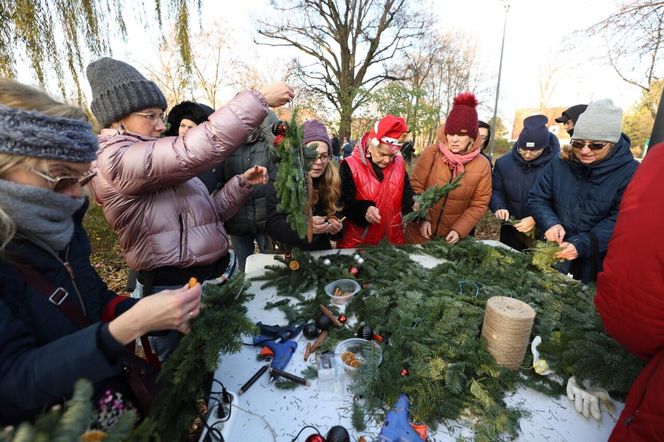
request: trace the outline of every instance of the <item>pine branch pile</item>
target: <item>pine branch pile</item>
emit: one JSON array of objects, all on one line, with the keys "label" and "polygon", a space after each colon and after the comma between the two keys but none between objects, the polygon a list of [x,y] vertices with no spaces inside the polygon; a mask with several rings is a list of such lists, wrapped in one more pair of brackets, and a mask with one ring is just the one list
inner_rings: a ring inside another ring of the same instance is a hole
[{"label": "pine branch pile", "polygon": [[450,182],[442,186],[439,185],[435,185],[427,189],[419,195],[415,195],[413,199],[416,204],[417,209],[407,214],[403,217],[403,222],[404,226],[409,223],[417,219],[424,219],[428,211],[433,207],[446,195],[453,190],[460,186],[460,182],[466,172],[459,175]]},{"label": "pine branch pile", "polygon": [[[538,376],[532,369],[532,356],[527,352],[522,368],[514,372],[497,366],[480,336],[486,301],[493,295],[511,296],[530,304],[537,313],[531,338],[539,334],[544,341],[539,348],[541,356],[563,380],[572,375],[608,389],[616,398],[624,397],[643,364],[603,333],[601,323],[593,304],[593,290],[558,273],[543,273],[531,263],[531,256],[491,247],[472,240],[465,240],[453,246],[437,239],[417,249],[412,247],[396,248],[385,244],[360,251],[363,262],[359,263],[355,256],[336,254],[317,259],[301,251],[283,263],[298,259],[298,270],[275,265],[263,278],[276,287],[279,294],[295,300],[288,303],[292,319],[312,320],[315,316],[317,303],[330,301],[322,291],[324,285],[336,279],[355,277],[363,288],[346,307],[346,313],[369,325],[384,339],[382,363],[376,369],[367,363],[357,370],[353,387],[354,393],[362,398],[364,418],[380,417],[402,392],[409,394],[412,416],[435,428],[441,419],[468,418],[474,427],[476,440],[499,440],[517,435],[521,410],[506,407],[503,396],[523,384],[553,396],[564,394],[563,386],[555,378]],[[411,259],[407,252],[427,254],[440,259],[442,263],[428,270]],[[332,329],[330,339],[335,342],[352,333],[344,329]],[[304,299],[303,292],[314,288],[315,297]],[[359,424],[362,416],[354,408],[353,421]],[[353,276],[349,271],[352,267],[357,270]]]},{"label": "pine branch pile", "polygon": [[192,323],[191,332],[183,337],[175,351],[163,366],[159,378],[166,386],[161,390],[151,411],[151,416],[157,423],[158,430],[164,440],[173,440],[174,435],[184,435],[196,416],[196,401],[207,396],[220,353],[238,352],[241,347],[241,335],[254,332],[255,326],[247,317],[245,303],[253,297],[246,290],[248,286],[242,273],[236,273],[225,285],[206,285],[204,290],[201,313]]},{"label": "pine branch pile", "polygon": [[292,229],[296,231],[299,237],[311,241],[313,234],[313,230],[310,197],[313,191],[312,182],[309,172],[311,165],[315,160],[317,155],[317,149],[302,145],[303,134],[301,128],[297,125],[296,112],[293,112],[291,121],[283,124],[282,130],[284,137],[275,150],[279,164],[279,168],[275,186],[279,200],[278,211],[287,214],[287,220]]}]

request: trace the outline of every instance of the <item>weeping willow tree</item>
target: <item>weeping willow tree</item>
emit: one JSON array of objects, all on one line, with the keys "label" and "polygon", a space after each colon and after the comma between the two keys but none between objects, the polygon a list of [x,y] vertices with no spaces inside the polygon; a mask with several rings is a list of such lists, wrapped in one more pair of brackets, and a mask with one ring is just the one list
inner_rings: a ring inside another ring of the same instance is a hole
[{"label": "weeping willow tree", "polygon": [[17,74],[17,60],[25,60],[42,87],[54,80],[63,96],[69,96],[66,77],[70,76],[76,87],[76,97],[79,103],[83,102],[79,74],[93,57],[111,54],[110,36],[118,36],[126,40],[128,35],[125,19],[128,14],[140,15],[141,10],[145,11],[145,20],[151,20],[148,10],[152,8],[152,17],[156,20],[161,31],[164,17],[174,20],[176,38],[183,64],[189,69],[192,56],[189,37],[190,4],[200,13],[200,0],[148,0],[149,4],[139,1],[130,2],[121,0],[0,0],[0,76],[15,78]]}]

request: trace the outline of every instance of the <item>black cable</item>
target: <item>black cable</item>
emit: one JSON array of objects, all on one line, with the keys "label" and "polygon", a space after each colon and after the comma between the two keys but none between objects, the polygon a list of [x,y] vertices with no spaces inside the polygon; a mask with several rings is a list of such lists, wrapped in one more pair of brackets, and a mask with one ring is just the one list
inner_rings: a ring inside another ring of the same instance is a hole
[{"label": "black cable", "polygon": [[[215,442],[213,441],[223,442],[224,440],[223,435],[222,437],[221,431],[213,426],[208,425],[207,420],[200,412],[198,408],[197,404],[194,403],[194,408],[198,416],[201,420],[207,431],[204,440],[206,442]],[[217,406],[222,406],[221,402],[216,398],[210,396],[207,400],[212,399],[218,402],[220,404]],[[216,439],[209,439],[213,437]]]},{"label": "black cable", "polygon": [[222,391],[220,392],[211,392],[211,394],[217,394],[217,395],[221,393],[222,397],[222,400],[226,403],[230,404],[232,402],[232,398],[230,393],[227,390],[224,384],[219,380],[213,377],[212,381],[217,383],[218,384],[222,387]]},{"label": "black cable", "polygon": [[317,434],[322,436],[322,435],[319,430],[315,427],[311,425],[307,425],[302,428],[301,429],[298,433],[291,441],[291,442],[295,442],[298,439],[301,434],[305,429],[310,428],[314,429],[317,433]]}]

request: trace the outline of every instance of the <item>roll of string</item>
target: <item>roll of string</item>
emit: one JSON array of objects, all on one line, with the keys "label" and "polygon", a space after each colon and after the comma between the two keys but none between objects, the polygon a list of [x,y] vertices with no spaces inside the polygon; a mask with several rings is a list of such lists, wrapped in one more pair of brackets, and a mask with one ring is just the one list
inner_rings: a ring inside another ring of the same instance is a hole
[{"label": "roll of string", "polygon": [[512,298],[500,296],[490,298],[487,302],[481,336],[487,340],[487,349],[494,357],[498,365],[511,369],[516,369],[522,364],[536,314],[532,307],[522,301]]}]

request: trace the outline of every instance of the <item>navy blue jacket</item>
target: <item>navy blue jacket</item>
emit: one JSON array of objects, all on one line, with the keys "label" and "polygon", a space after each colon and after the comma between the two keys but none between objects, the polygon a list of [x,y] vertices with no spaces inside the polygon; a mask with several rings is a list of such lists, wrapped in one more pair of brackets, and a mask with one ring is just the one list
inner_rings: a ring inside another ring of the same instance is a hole
[{"label": "navy blue jacket", "polygon": [[571,271],[574,277],[586,283],[591,281],[597,276],[592,273],[592,261],[591,236],[597,239],[598,253],[596,257],[596,272],[601,271],[601,264],[616,222],[622,196],[638,165],[630,150],[630,139],[624,133],[614,146],[605,159],[593,165],[584,165],[574,158],[569,161],[554,159],[544,169],[529,195],[528,206],[542,232],[559,223],[564,227],[566,234],[564,240],[575,245],[579,257],[571,262]]},{"label": "navy blue jacket", "polygon": [[497,160],[493,169],[492,182],[493,189],[489,207],[492,212],[506,208],[512,216],[519,220],[531,215],[527,206],[529,193],[543,169],[551,160],[560,154],[560,144],[555,134],[549,133],[549,141],[541,156],[531,161],[527,161],[519,154],[515,145],[508,153]]},{"label": "navy blue jacket", "polygon": [[[5,257],[0,260],[0,425],[13,424],[32,417],[48,407],[70,396],[75,382],[83,377],[100,386],[103,382],[119,374],[122,366],[108,354],[120,354],[123,347],[112,339],[105,339],[102,330],[108,330],[99,321],[105,307],[115,305],[115,315],[122,313],[137,301],[126,297],[117,304],[110,301],[120,301],[100,278],[90,263],[90,243],[81,223],[86,206],[75,215],[75,231],[69,247],[59,257],[70,264],[74,272],[76,285],[92,325],[81,329],[22,278],[10,262],[15,262],[13,256],[28,264],[56,287],[63,287],[79,307],[77,292],[65,267],[47,251],[27,241],[16,238],[8,246]],[[115,348],[108,349],[109,342],[114,344]]]}]

